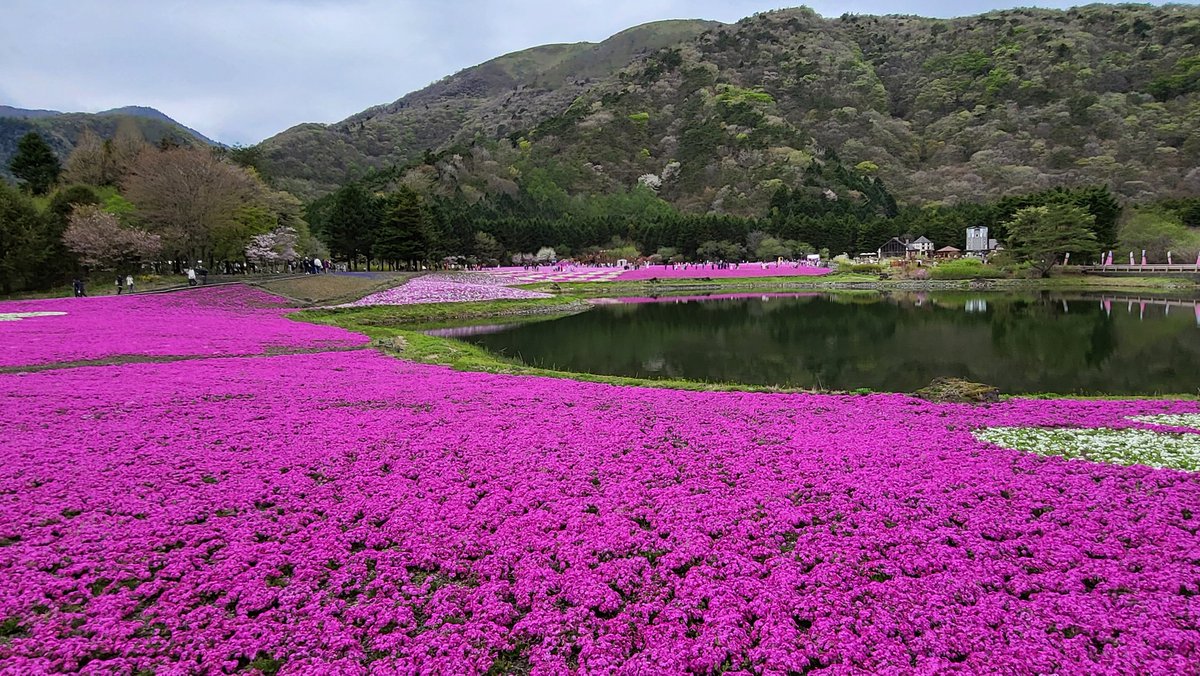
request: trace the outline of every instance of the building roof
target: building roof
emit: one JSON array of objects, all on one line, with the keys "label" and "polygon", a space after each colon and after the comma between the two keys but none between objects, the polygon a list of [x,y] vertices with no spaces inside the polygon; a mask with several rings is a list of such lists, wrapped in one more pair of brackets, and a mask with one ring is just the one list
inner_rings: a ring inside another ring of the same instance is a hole
[{"label": "building roof", "polygon": [[946,246],[937,250],[938,253],[950,253],[961,252],[961,250],[955,247],[951,246]]},{"label": "building roof", "polygon": [[922,236],[912,242],[914,244],[928,244],[932,245],[933,242],[925,237],[926,236]]}]

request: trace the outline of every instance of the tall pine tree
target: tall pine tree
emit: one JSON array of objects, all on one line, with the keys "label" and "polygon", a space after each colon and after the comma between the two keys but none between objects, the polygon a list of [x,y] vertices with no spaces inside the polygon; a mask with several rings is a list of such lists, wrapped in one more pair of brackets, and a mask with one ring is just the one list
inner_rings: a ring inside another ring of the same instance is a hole
[{"label": "tall pine tree", "polygon": [[378,257],[394,264],[414,267],[428,259],[432,243],[432,235],[428,217],[421,196],[409,188],[403,186],[384,198],[380,224],[376,234],[374,251]]},{"label": "tall pine tree", "polygon": [[348,260],[353,269],[357,269],[357,258],[361,255],[366,257],[369,263],[373,252],[373,235],[378,226],[379,210],[376,198],[359,183],[351,183],[341,188],[333,194],[333,199],[324,220],[324,231],[327,243],[332,253],[337,257],[343,257]]},{"label": "tall pine tree", "polygon": [[51,148],[39,134],[31,131],[21,138],[18,144],[17,151],[10,163],[10,169],[15,176],[22,181],[30,192],[36,195],[45,194],[56,183],[61,172],[61,164]]}]

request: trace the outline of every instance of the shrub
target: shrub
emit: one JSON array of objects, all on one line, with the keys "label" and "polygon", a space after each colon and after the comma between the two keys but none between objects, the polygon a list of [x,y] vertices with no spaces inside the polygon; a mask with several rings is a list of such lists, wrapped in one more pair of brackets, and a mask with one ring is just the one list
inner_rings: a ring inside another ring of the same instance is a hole
[{"label": "shrub", "polygon": [[868,263],[863,264],[847,262],[839,262],[838,272],[844,272],[870,274],[877,274],[882,272],[883,268],[880,264]]},{"label": "shrub", "polygon": [[980,260],[972,258],[965,258],[943,262],[932,268],[931,275],[933,279],[955,280],[968,279],[986,279],[999,278],[1004,276],[1002,272],[993,266],[985,265]]}]

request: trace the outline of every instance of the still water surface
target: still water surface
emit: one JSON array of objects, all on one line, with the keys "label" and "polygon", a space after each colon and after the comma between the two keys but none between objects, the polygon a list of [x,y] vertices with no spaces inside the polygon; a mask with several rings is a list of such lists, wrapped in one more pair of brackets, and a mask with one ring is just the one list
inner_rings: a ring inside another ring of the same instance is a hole
[{"label": "still water surface", "polygon": [[912,391],[943,375],[992,384],[1009,393],[1163,394],[1200,393],[1200,310],[1193,300],[1103,295],[940,293],[873,293],[777,295],[719,299],[633,299],[564,318],[509,326],[492,326],[459,338],[535,366],[590,373],[847,390]]}]

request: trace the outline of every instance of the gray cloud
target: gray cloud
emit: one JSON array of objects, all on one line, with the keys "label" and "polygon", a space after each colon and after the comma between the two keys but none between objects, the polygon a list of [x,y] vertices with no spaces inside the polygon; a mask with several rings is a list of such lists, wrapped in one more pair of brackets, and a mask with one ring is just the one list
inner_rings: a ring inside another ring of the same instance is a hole
[{"label": "gray cloud", "polygon": [[[208,135],[229,143],[253,143],[300,122],[335,122],[372,105],[388,102],[449,74],[504,53],[546,43],[596,41],[636,24],[666,18],[706,18],[730,22],[759,11],[793,4],[758,0],[469,0],[443,2],[412,0],[113,0],[7,0],[0,30],[0,102],[23,107],[92,111],[126,105],[151,105]],[[980,0],[923,2],[919,6],[894,0],[809,3],[822,15],[912,13],[934,16],[965,16],[997,7]],[[1065,7],[1071,3],[1037,3]]]}]

